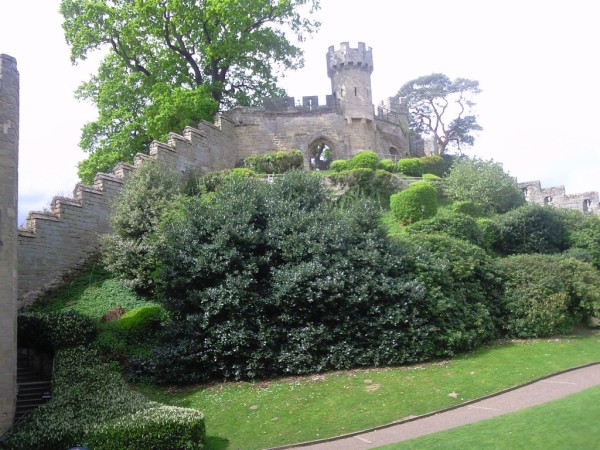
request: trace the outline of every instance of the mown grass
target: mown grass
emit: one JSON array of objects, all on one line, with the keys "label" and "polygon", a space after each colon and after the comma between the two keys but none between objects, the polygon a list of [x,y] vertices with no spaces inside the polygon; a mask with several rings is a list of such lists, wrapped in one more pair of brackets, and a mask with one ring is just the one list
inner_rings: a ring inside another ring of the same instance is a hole
[{"label": "mown grass", "polygon": [[597,422],[600,415],[600,387],[594,387],[558,400],[499,417],[442,432],[378,448],[384,450],[437,449],[490,449],[505,450],[524,449],[533,450],[594,449],[600,448],[600,429]]},{"label": "mown grass", "polygon": [[205,413],[207,428],[207,449],[256,449],[333,436],[384,424],[403,418],[436,410],[520,384],[547,374],[600,359],[600,333],[594,332],[586,336],[574,336],[557,339],[499,343],[453,359],[409,367],[345,371],[316,376],[251,383],[225,383],[182,389],[145,386],[140,390],[152,399],[169,404],[199,409]]}]

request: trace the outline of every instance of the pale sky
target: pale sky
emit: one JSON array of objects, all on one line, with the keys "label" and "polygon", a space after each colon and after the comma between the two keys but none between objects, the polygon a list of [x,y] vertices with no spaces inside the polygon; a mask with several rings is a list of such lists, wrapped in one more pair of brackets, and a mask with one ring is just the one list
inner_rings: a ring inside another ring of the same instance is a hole
[{"label": "pale sky", "polygon": [[[305,51],[306,67],[282,79],[282,84],[292,96],[318,95],[322,98],[331,91],[324,58],[328,47],[347,40],[354,48],[359,40],[373,48],[375,70],[372,75],[373,96],[375,103],[395,94],[405,81],[439,71],[452,78],[460,77],[478,80],[482,89],[476,109],[483,129],[474,146],[464,153],[502,162],[505,169],[521,181],[540,180],[544,187],[565,185],[568,194],[600,189],[600,147],[596,133],[598,118],[596,109],[600,104],[598,50],[600,34],[594,2],[587,0],[506,0],[499,2],[468,0],[372,0],[368,2],[354,2],[350,0],[322,0],[321,30],[302,46]],[[60,0],[0,0],[0,52],[16,57],[21,77],[19,224],[23,222],[28,211],[46,208],[54,195],[70,195],[77,181],[76,164],[86,156],[78,147],[81,126],[94,117],[94,107],[73,99],[73,91],[96,68],[94,60],[72,67],[61,27],[62,19],[58,12]]]}]

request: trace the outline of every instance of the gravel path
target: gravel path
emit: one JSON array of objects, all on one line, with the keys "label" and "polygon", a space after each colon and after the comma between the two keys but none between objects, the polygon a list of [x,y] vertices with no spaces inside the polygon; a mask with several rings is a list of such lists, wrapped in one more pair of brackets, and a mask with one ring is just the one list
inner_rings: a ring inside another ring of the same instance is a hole
[{"label": "gravel path", "polygon": [[368,449],[452,428],[505,414],[553,400],[600,384],[600,362],[564,372],[515,388],[439,412],[426,415],[374,429],[330,439],[301,444],[297,444],[279,448],[296,448],[320,450],[357,450]]}]

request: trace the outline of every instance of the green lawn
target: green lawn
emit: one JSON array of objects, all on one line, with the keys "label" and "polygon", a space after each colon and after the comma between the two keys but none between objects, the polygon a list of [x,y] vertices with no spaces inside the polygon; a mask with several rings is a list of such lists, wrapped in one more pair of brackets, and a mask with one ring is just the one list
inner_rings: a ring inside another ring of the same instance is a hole
[{"label": "green lawn", "polygon": [[[149,397],[164,403],[200,409],[205,413],[209,449],[254,449],[274,446],[337,435],[388,423],[408,416],[421,414],[449,406],[507,388],[562,369],[600,360],[600,333],[596,332],[587,336],[497,344],[451,360],[402,368],[346,371],[301,378],[295,378],[253,383],[224,383],[186,389],[172,389],[149,387],[140,388]],[[457,393],[457,398],[449,397],[449,393]]]},{"label": "green lawn", "polygon": [[600,428],[597,421],[600,416],[600,387],[594,387],[561,399],[496,418],[395,444],[378,448],[390,450],[429,449],[486,449],[509,450],[522,449],[533,450],[596,449],[600,448]]}]

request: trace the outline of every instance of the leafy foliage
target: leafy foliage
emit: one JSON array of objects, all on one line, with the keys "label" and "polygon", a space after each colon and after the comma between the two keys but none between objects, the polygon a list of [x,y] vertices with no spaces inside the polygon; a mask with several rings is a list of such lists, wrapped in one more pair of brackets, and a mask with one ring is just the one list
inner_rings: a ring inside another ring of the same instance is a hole
[{"label": "leafy foliage", "polygon": [[166,305],[173,313],[174,320],[167,326],[164,345],[136,363],[136,372],[159,382],[189,382],[215,378],[250,378],[280,374],[296,374],[366,365],[392,364],[423,359],[431,350],[428,317],[422,313],[425,291],[404,270],[402,250],[386,238],[375,209],[362,205],[349,209],[336,209],[327,200],[328,195],[319,179],[304,173],[290,172],[270,185],[243,179],[230,180],[217,189],[207,202],[201,198],[181,201],[160,229],[164,246],[160,263],[160,280]]},{"label": "leafy foliage", "polygon": [[244,158],[244,166],[257,173],[270,174],[280,174],[292,170],[302,170],[304,161],[302,153],[299,149],[292,151],[281,151],[263,154],[257,154]]},{"label": "leafy foliage", "polygon": [[349,170],[354,169],[369,169],[376,170],[379,165],[379,158],[377,154],[372,151],[363,151],[358,153],[348,160],[347,167]]},{"label": "leafy foliage", "polygon": [[85,347],[75,347],[56,353],[53,381],[53,395],[50,401],[33,411],[3,443],[3,448],[11,449],[35,448],[53,450],[62,450],[82,444],[93,449],[137,449],[141,448],[158,449],[166,448],[179,449],[202,449],[205,433],[203,414],[195,410],[165,406],[148,400],[141,394],[130,391],[116,367],[100,363],[96,352]]},{"label": "leafy foliage", "polygon": [[502,315],[502,308],[498,296],[502,289],[499,273],[492,259],[481,249],[467,242],[443,234],[435,233],[430,234],[421,233],[402,238],[406,245],[416,248],[412,253],[414,257],[415,273],[419,280],[427,286],[428,308],[428,315],[435,324],[435,339],[433,351],[435,355],[442,355],[462,350],[475,348],[484,342],[499,335],[499,322],[498,317]]},{"label": "leafy foliage", "polygon": [[425,170],[425,166],[424,161],[420,158],[404,158],[399,160],[397,164],[399,173],[407,176],[416,177],[421,177]]},{"label": "leafy foliage", "polygon": [[383,159],[379,161],[378,166],[379,169],[387,171],[391,173],[396,173],[397,171],[397,167],[395,163],[392,160],[388,159]]},{"label": "leafy foliage", "polygon": [[473,98],[481,92],[477,81],[461,78],[451,80],[445,74],[435,73],[427,76],[423,76],[405,83],[400,89],[397,96],[404,99],[408,106],[410,119],[409,126],[412,133],[417,136],[422,137],[433,136],[436,146],[436,154],[441,155],[445,154],[449,145],[454,145],[460,148],[464,145],[472,146],[474,142],[474,137],[473,133],[482,129],[477,122],[476,116],[470,112],[475,105]]},{"label": "leafy foliage", "polygon": [[157,257],[158,245],[152,232],[156,229],[159,219],[171,200],[180,192],[181,184],[180,178],[157,161],[151,160],[145,162],[140,168],[133,173],[120,193],[120,199],[114,206],[110,220],[112,225],[113,233],[102,237],[103,252],[105,267],[118,278],[127,281],[129,285],[138,290],[147,292],[153,289],[149,272],[155,270],[155,261]]},{"label": "leafy foliage", "polygon": [[216,0],[198,2],[187,0],[172,2],[132,2],[121,0],[102,2],[91,0],[61,0],[60,11],[64,18],[63,27],[73,62],[82,60],[98,49],[106,52],[97,73],[79,88],[77,96],[95,103],[99,111],[98,119],[85,125],[80,146],[93,156],[80,165],[80,175],[87,183],[96,171],[106,171],[118,160],[130,161],[135,153],[143,151],[152,139],[162,139],[169,131],[182,129],[203,119],[209,120],[221,105],[247,105],[266,95],[277,95],[281,93],[277,86],[278,77],[283,71],[300,67],[302,63],[302,50],[293,43],[316,30],[320,24],[309,17],[319,6],[318,0],[285,0],[276,2],[257,0],[243,2]]},{"label": "leafy foliage", "polygon": [[395,194],[390,197],[390,207],[397,220],[404,224],[409,224],[434,216],[437,212],[438,205],[437,192],[431,183],[423,181],[411,184],[408,188]]},{"label": "leafy foliage", "polygon": [[408,226],[406,229],[409,233],[424,233],[429,234],[442,233],[455,238],[464,240],[480,247],[485,245],[483,234],[475,219],[467,215],[449,212],[441,213],[441,212],[432,218],[420,221]]},{"label": "leafy foliage", "polygon": [[530,253],[560,253],[569,247],[568,231],[563,219],[563,214],[556,209],[537,205],[525,205],[498,217],[496,224],[496,238],[492,248],[503,255]]},{"label": "leafy foliage", "polygon": [[498,261],[504,273],[504,282],[505,292],[502,298],[507,312],[506,323],[506,331],[510,337],[541,337],[571,332],[573,325],[585,321],[599,313],[600,309],[600,273],[590,264],[570,258],[565,259],[552,255],[515,255]]},{"label": "leafy foliage", "polygon": [[336,173],[332,173],[326,177],[339,188],[348,189],[342,198],[348,198],[361,199],[368,198],[376,201],[385,208],[389,207],[389,200],[391,195],[405,186],[401,179],[387,171],[383,170],[376,170],[365,168],[360,169],[347,170]]},{"label": "leafy foliage", "polygon": [[341,172],[347,170],[348,170],[348,160],[347,160],[339,159],[341,160],[336,160],[331,162],[330,165],[330,170],[331,170],[335,172]]},{"label": "leafy foliage", "polygon": [[94,339],[97,333],[96,321],[75,311],[57,311],[49,313],[31,312],[20,314],[18,321],[18,340],[20,346],[34,348],[41,351],[54,351],[88,343]]},{"label": "leafy foliage", "polygon": [[562,217],[569,236],[569,244],[574,252],[577,249],[588,252],[590,260],[597,269],[600,269],[600,217],[590,214],[586,214],[573,211],[557,211]]},{"label": "leafy foliage", "polygon": [[508,174],[504,172],[501,164],[492,160],[488,161],[475,158],[463,158],[455,161],[446,180],[444,191],[449,197],[459,201],[470,201],[481,208],[487,213],[504,213],[525,203],[525,199],[515,180]]},{"label": "leafy foliage", "polygon": [[159,305],[146,305],[128,311],[119,318],[117,322],[117,328],[123,331],[130,337],[137,337],[157,332],[162,322],[164,322],[167,318],[167,314],[163,307]]}]

